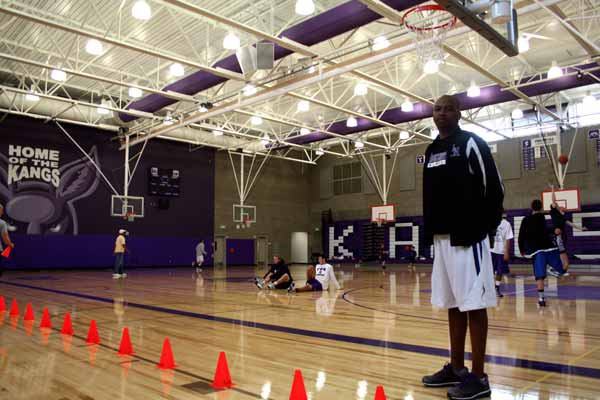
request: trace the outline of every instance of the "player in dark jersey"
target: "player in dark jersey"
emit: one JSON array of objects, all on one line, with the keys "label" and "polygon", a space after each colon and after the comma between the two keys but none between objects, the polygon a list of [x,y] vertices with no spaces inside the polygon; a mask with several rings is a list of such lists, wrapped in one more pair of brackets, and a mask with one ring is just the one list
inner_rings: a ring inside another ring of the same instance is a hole
[{"label": "player in dark jersey", "polygon": [[551,267],[548,272],[555,276],[562,276],[564,272],[558,249],[551,237],[554,234],[547,228],[542,203],[538,198],[531,202],[532,214],[525,217],[521,223],[518,241],[521,254],[533,260],[533,269],[538,291],[538,305],[545,308],[546,304],[544,293],[544,280],[546,279],[547,265]]},{"label": "player in dark jersey", "polygon": [[255,278],[255,284],[260,289],[268,288],[269,289],[288,289],[293,281],[291,273],[287,265],[282,258],[276,255],[272,258],[274,262],[271,266],[269,271],[264,275],[263,279]]}]

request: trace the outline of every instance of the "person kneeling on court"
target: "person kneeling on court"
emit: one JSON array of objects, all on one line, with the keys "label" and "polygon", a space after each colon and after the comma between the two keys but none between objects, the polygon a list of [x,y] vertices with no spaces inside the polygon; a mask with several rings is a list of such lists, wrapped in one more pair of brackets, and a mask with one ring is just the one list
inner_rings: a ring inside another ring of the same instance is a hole
[{"label": "person kneeling on court", "polygon": [[288,289],[293,282],[290,270],[282,258],[278,256],[274,256],[273,259],[274,262],[271,266],[269,271],[265,275],[262,280],[258,278],[255,278],[255,284],[260,289],[266,288],[271,289]]},{"label": "person kneeling on court", "polygon": [[328,290],[331,284],[336,290],[340,288],[340,286],[335,276],[333,266],[327,263],[325,256],[319,254],[317,267],[310,266],[307,271],[307,282],[305,286],[300,288],[296,288],[294,283],[290,284],[289,292],[298,292],[317,291]]}]

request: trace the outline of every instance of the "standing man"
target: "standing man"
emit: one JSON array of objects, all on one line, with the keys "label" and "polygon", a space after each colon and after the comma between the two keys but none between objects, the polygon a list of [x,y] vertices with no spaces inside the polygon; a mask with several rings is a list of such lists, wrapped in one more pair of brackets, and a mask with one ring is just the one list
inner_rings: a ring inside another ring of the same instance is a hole
[{"label": "standing man", "polygon": [[506,219],[506,214],[503,214],[503,217],[499,225],[496,230],[493,247],[491,251],[493,266],[496,280],[495,283],[496,293],[497,297],[503,297],[500,288],[503,275],[508,275],[510,272],[508,263],[510,259],[510,249],[511,247],[510,242],[514,237],[513,231],[511,225]]},{"label": "standing man", "polygon": [[533,270],[537,286],[538,294],[538,303],[539,307],[545,307],[544,282],[546,278],[547,266],[550,266],[549,273],[555,277],[559,277],[565,274],[561,260],[559,250],[555,241],[550,238],[554,234],[547,227],[543,210],[542,200],[536,199],[531,202],[532,214],[525,217],[521,223],[518,241],[520,251],[525,257],[533,259]]},{"label": "standing man", "polygon": [[196,250],[196,273],[198,274],[202,272],[202,265],[204,261],[207,254],[205,250],[205,245],[203,240],[201,240],[196,247],[195,252]]},{"label": "standing man", "polygon": [[[450,341],[450,362],[435,374],[423,377],[422,381],[425,386],[432,387],[452,386],[446,395],[452,400],[481,398],[490,396],[491,392],[487,376],[484,371],[488,325],[487,308],[496,306],[493,270],[488,236],[493,233],[501,220],[504,189],[490,150],[486,143],[476,135],[462,130],[458,125],[461,117],[459,100],[455,97],[446,95],[439,98],[433,106],[433,119],[440,135],[427,147],[423,181],[423,209],[426,243],[434,245],[434,255],[431,302],[434,306],[448,310]],[[467,328],[469,328],[472,351],[472,373],[464,365],[464,352]]]},{"label": "standing man", "polygon": [[126,240],[125,238],[128,233],[125,229],[119,229],[117,237],[115,243],[114,253],[115,257],[115,261],[113,273],[113,279],[125,278],[127,275],[124,271],[124,257],[126,249]]},{"label": "standing man", "polygon": [[[7,246],[13,248],[15,247],[14,243],[11,240],[8,233],[8,224],[2,219],[0,219],[0,234],[2,238],[0,242],[0,251],[1,253],[4,249],[2,245],[2,242]],[[2,262],[2,257],[0,257],[0,277],[3,273]],[[2,217],[4,210],[4,206],[0,204],[0,217]]]}]

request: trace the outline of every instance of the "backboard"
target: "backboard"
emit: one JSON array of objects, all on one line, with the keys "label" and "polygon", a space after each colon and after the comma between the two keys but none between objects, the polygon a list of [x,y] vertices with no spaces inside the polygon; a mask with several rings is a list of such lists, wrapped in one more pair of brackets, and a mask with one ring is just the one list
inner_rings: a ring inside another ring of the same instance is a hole
[{"label": "backboard", "polygon": [[469,27],[496,47],[510,57],[520,54],[517,46],[518,36],[517,12],[512,7],[513,2],[509,0],[479,1],[464,0],[435,0],[435,2],[443,7],[449,12],[455,16],[465,25]]},{"label": "backboard", "polygon": [[237,223],[236,227],[247,228],[245,227],[250,227],[251,224],[256,222],[256,206],[235,204],[233,206],[233,222]]},{"label": "backboard", "polygon": [[378,224],[384,222],[391,222],[395,221],[395,213],[394,206],[393,204],[387,205],[371,206],[371,221]]},{"label": "backboard", "polygon": [[[563,190],[555,190],[556,202],[559,207],[564,207],[568,211],[578,211],[581,209],[580,198],[580,194],[579,189],[565,189]],[[542,193],[542,197],[543,209],[548,212],[551,208],[552,200],[552,191],[544,191]]]},{"label": "backboard", "polygon": [[116,217],[122,217],[131,221],[132,221],[136,218],[144,217],[144,197],[134,196],[129,196],[111,195],[111,216]]}]

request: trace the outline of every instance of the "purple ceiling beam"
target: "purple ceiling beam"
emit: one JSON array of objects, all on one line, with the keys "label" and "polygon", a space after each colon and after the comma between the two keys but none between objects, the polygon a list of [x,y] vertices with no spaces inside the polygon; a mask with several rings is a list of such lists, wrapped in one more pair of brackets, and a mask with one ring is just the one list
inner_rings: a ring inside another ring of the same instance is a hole
[{"label": "purple ceiling beam", "polygon": [[[372,11],[357,0],[352,0],[300,23],[282,32],[278,37],[285,37],[307,46],[311,46],[370,23],[382,17],[378,14]],[[204,71],[198,71],[163,88],[164,91],[172,91],[189,95],[193,95],[227,81],[227,79]],[[126,108],[149,112],[155,112],[178,101],[158,94],[150,94],[139,100],[133,102]],[[235,55],[231,55],[213,64],[213,68],[220,67],[238,73],[242,72]],[[423,0],[382,0],[385,4],[399,11],[408,9],[423,2]],[[274,54],[276,61],[292,53],[292,51],[275,44]],[[122,121],[129,122],[139,118],[134,116],[122,114],[118,114]]]},{"label": "purple ceiling beam", "polygon": [[[524,78],[522,82],[538,82],[519,88],[522,92],[531,97],[598,83],[594,78],[585,74],[579,77],[575,75],[569,75],[547,81],[545,73],[543,76]],[[518,100],[517,96],[507,90],[503,90],[498,84],[481,88],[480,97],[469,98],[465,92],[456,94],[461,103],[461,108],[464,110],[499,104],[511,101]],[[387,110],[379,119],[392,124],[400,124],[432,117],[432,107],[427,103],[415,103],[413,112],[403,112],[400,107]],[[369,120],[357,118],[358,126],[353,128],[347,128],[345,120],[333,123],[328,130],[334,133],[346,135],[383,127]],[[334,137],[322,132],[312,132],[312,133],[287,139],[287,141],[297,144],[305,144]],[[578,70],[584,70],[598,67],[597,63],[583,64],[573,68],[564,68],[565,74],[574,73]],[[600,69],[589,73],[600,79]]]}]

